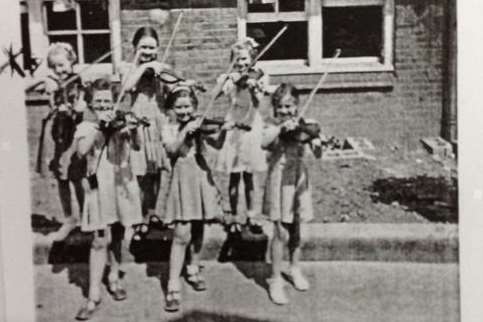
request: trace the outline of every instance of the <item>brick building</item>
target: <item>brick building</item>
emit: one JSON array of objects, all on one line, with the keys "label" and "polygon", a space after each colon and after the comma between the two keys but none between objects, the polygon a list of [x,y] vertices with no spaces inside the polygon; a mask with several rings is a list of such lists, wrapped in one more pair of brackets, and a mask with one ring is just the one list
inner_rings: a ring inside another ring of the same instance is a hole
[{"label": "brick building", "polygon": [[[32,57],[44,57],[49,41],[69,41],[77,49],[81,65],[90,63],[107,51],[114,50],[111,58],[91,69],[90,73],[116,72],[121,60],[130,61],[132,56],[131,38],[137,28],[146,25],[152,25],[159,33],[162,51],[167,43],[179,13],[183,11],[184,15],[168,60],[178,72],[212,85],[216,77],[228,67],[229,47],[239,37],[247,35],[254,37],[263,45],[287,22],[290,27],[277,44],[263,57],[259,64],[270,76],[270,83],[275,85],[282,81],[290,81],[309,92],[324,71],[329,69],[331,73],[317,95],[308,113],[320,121],[328,134],[339,136],[364,136],[379,144],[403,143],[413,147],[420,137],[441,135],[452,141],[456,141],[456,29],[454,0],[157,0],[29,0],[21,2],[23,10],[24,48],[28,48]],[[331,58],[336,48],[341,48],[343,54],[336,60]],[[25,54],[25,66],[31,63]],[[37,76],[43,73],[40,67]]]}]

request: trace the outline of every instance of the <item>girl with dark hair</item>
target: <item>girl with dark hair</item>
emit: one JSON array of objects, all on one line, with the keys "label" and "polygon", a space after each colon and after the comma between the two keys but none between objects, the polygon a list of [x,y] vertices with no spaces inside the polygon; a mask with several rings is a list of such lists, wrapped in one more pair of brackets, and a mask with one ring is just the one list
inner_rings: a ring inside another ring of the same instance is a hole
[{"label": "girl with dark hair", "polygon": [[167,119],[163,112],[164,108],[164,96],[165,86],[156,75],[169,68],[169,66],[157,61],[159,43],[156,31],[150,27],[142,27],[135,32],[132,43],[134,48],[135,60],[130,72],[124,76],[123,86],[131,95],[131,111],[138,116],[147,118],[151,126],[138,129],[140,140],[140,150],[131,153],[133,171],[138,181],[140,187],[143,210],[144,223],[137,227],[134,239],[139,240],[148,230],[148,223],[161,221],[154,211],[161,184],[162,170],[169,170],[169,166],[162,143],[161,133],[163,126],[167,123]]},{"label": "girl with dark hair", "polygon": [[197,100],[192,88],[180,86],[173,89],[168,96],[166,107],[174,112],[175,120],[163,128],[163,141],[172,166],[170,187],[166,204],[166,221],[174,224],[174,235],[171,249],[169,267],[169,278],[165,311],[178,311],[181,299],[181,285],[180,276],[186,256],[186,267],[187,281],[197,291],[202,291],[206,289],[205,282],[201,274],[200,255],[203,239],[204,224],[222,215],[219,193],[215,186],[211,171],[206,160],[206,143],[216,148],[220,148],[226,135],[226,131],[234,126],[232,122],[225,123],[221,128],[221,132],[217,135],[207,136],[201,132],[201,118],[194,116],[197,106]]},{"label": "girl with dark hair", "polygon": [[122,286],[120,278],[121,248],[124,232],[124,227],[130,227],[142,222],[142,218],[139,189],[130,165],[130,151],[138,146],[138,138],[136,130],[136,120],[132,119],[126,114],[126,123],[113,129],[112,125],[115,117],[113,93],[110,81],[105,79],[97,79],[87,90],[88,109],[91,114],[89,118],[78,125],[74,138],[74,146],[78,155],[87,159],[87,174],[82,183],[85,193],[85,203],[81,223],[81,230],[93,234],[89,259],[89,288],[87,301],[81,307],[76,317],[79,320],[89,320],[101,302],[101,283],[105,267],[108,262],[110,268],[107,277],[108,290],[115,300],[120,301],[126,298],[126,292]]}]

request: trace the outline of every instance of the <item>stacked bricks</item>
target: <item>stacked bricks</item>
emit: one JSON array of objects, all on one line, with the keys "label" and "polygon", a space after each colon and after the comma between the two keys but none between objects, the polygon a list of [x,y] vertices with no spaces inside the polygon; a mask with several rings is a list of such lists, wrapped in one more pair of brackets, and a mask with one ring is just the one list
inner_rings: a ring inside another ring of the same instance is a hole
[{"label": "stacked bricks", "polygon": [[[326,134],[338,137],[356,136],[369,138],[376,145],[405,145],[413,148],[419,145],[419,138],[440,135],[441,127],[443,97],[444,53],[448,45],[444,43],[446,7],[443,2],[412,0],[395,0],[394,65],[395,71],[386,75],[392,79],[389,87],[382,87],[361,86],[357,89],[346,88],[342,89],[334,88],[321,91],[317,94],[307,115],[320,121]],[[123,59],[129,61],[132,56],[131,40],[135,30],[144,25],[151,25],[158,31],[161,44],[160,48],[161,54],[167,43],[180,10],[184,9],[184,16],[168,61],[177,71],[190,78],[194,78],[203,82],[211,90],[217,76],[228,68],[229,47],[237,40],[236,1],[205,0],[201,1],[172,1],[122,0],[121,17],[123,48]],[[164,25],[149,20],[149,9],[162,8],[169,10],[169,17]],[[367,73],[337,74],[338,81],[365,82],[368,77]],[[217,113],[223,114],[227,100],[221,100],[218,104]],[[203,109],[209,95],[204,93],[200,98],[201,102],[200,108]],[[267,108],[262,114],[269,114],[271,110]],[[302,100],[308,95],[308,91],[304,92]]]}]

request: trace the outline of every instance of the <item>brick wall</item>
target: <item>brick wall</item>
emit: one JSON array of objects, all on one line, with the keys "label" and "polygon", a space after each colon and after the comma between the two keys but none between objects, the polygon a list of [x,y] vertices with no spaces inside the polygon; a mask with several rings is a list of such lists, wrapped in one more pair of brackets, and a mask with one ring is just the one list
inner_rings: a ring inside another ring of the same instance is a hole
[{"label": "brick wall", "polygon": [[[442,2],[411,0],[396,0],[394,52],[395,73],[391,74],[392,86],[388,88],[330,89],[317,94],[308,114],[321,122],[327,134],[343,137],[348,136],[365,136],[379,144],[403,144],[415,147],[420,137],[439,135],[441,130],[444,53],[446,49],[444,42],[444,22],[446,13]],[[158,30],[162,49],[167,42],[179,12],[176,8],[191,5],[190,9],[184,9],[185,14],[168,62],[172,64],[176,70],[190,77],[204,81],[210,89],[217,75],[223,72],[228,65],[229,47],[236,39],[237,30],[235,1],[182,1],[173,9],[170,1],[160,1],[122,0],[122,19],[123,59],[130,61],[132,54],[131,38],[137,28],[147,24],[154,26]],[[167,22],[163,25],[149,20],[149,8],[171,8]],[[364,74],[350,74],[351,82],[368,76]],[[208,95],[202,95],[201,100],[206,101]]]}]

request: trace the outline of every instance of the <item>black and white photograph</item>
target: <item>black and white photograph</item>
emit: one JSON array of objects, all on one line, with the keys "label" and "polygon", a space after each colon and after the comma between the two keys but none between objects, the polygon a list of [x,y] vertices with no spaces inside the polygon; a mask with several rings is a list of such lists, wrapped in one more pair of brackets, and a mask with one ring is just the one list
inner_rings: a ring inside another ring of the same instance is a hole
[{"label": "black and white photograph", "polygon": [[[469,183],[462,198],[461,153],[481,154],[481,142],[462,145],[460,107],[460,15],[455,0],[9,0],[1,4],[0,81],[5,102],[3,106],[0,149],[6,164],[1,166],[0,175],[15,181],[0,185],[0,249],[1,265],[0,321],[41,322],[87,321],[118,322],[168,321],[295,322],[299,321],[434,322],[481,321],[483,317],[462,318],[462,260],[460,218],[483,213],[483,183]],[[464,182],[483,178],[483,159],[467,163]],[[470,120],[479,103],[465,103],[465,120]],[[22,292],[24,309],[8,309]],[[472,226],[481,234],[482,223]],[[23,279],[14,273],[21,266]],[[16,133],[15,140],[3,135]]]}]

